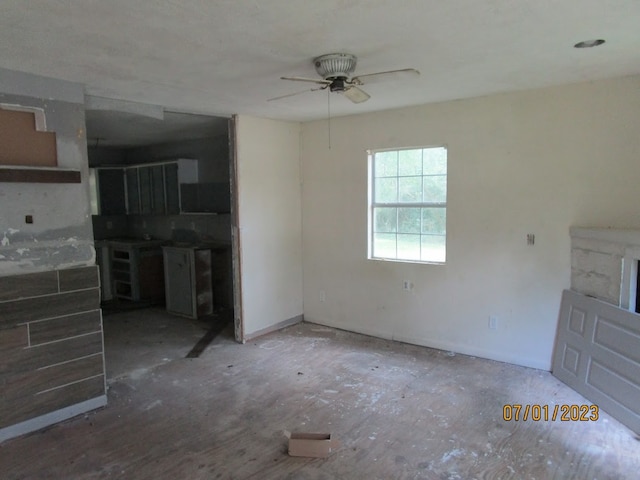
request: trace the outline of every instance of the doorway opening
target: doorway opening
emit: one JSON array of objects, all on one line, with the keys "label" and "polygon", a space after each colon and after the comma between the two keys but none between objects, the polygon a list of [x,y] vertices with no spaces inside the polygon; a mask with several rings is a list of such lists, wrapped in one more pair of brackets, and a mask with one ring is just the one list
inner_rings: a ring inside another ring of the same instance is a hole
[{"label": "doorway opening", "polygon": [[96,260],[100,268],[103,320],[108,380],[204,350],[204,341],[216,331],[233,339],[234,302],[231,242],[231,159],[228,118],[166,111],[161,107],[86,97],[86,120],[93,231],[96,250]]}]

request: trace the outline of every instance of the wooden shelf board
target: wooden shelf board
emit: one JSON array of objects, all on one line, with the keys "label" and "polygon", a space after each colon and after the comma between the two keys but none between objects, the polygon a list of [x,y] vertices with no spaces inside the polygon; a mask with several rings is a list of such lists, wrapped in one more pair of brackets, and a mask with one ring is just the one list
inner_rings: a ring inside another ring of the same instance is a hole
[{"label": "wooden shelf board", "polygon": [[24,168],[6,167],[0,166],[0,182],[35,183],[81,183],[81,175],[79,170],[71,170],[55,168]]}]

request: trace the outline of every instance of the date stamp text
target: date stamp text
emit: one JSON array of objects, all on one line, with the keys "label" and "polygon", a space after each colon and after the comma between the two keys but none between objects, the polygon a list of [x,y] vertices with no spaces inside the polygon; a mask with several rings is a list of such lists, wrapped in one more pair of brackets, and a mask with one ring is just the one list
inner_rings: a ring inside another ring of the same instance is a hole
[{"label": "date stamp text", "polygon": [[579,421],[597,421],[599,418],[599,407],[596,405],[558,404],[554,405],[532,404],[505,404],[503,407],[503,420],[506,421],[570,421],[574,422]]}]

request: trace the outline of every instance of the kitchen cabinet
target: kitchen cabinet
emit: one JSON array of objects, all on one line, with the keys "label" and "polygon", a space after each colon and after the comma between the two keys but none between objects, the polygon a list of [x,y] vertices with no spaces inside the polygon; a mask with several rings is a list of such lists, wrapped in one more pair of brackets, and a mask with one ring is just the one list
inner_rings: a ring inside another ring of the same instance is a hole
[{"label": "kitchen cabinet", "polygon": [[165,296],[167,312],[195,319],[205,315],[211,315],[214,310],[214,298],[212,268],[212,249],[205,247],[185,247],[163,246],[165,285]]},{"label": "kitchen cabinet", "polygon": [[192,213],[230,213],[230,184],[227,182],[211,182],[209,183],[185,184],[180,185],[182,211]]},{"label": "kitchen cabinet", "polygon": [[166,194],[165,200],[166,204],[166,213],[170,215],[176,215],[180,213],[181,207],[180,194],[179,171],[177,162],[173,162],[164,165],[165,194]]},{"label": "kitchen cabinet", "polygon": [[110,245],[108,241],[99,240],[95,242],[96,256],[96,263],[99,267],[100,279],[101,301],[107,301],[112,300],[111,285]]},{"label": "kitchen cabinet", "polygon": [[155,165],[150,167],[145,167],[150,170],[151,188],[152,195],[151,210],[151,214],[158,215],[162,215],[166,213],[166,205],[165,194],[166,186],[164,172],[164,165]]},{"label": "kitchen cabinet", "polygon": [[126,213],[125,180],[125,168],[98,168],[97,185],[99,203],[98,207],[100,215],[122,215]]},{"label": "kitchen cabinet", "polygon": [[136,215],[141,213],[140,206],[140,194],[139,189],[138,168],[126,168],[126,181],[127,203],[127,214]]},{"label": "kitchen cabinet", "polygon": [[135,167],[138,173],[139,196],[140,200],[140,214],[147,215],[151,213],[152,207],[152,188],[153,188],[151,176],[151,171],[150,167]]},{"label": "kitchen cabinet", "polygon": [[110,248],[110,255],[111,293],[115,298],[134,301],[159,301],[164,295],[164,276],[162,251],[161,246],[163,241],[131,240],[108,241]]},{"label": "kitchen cabinet", "polygon": [[101,215],[170,215],[184,213],[188,207],[181,197],[181,186],[188,185],[197,185],[198,179],[198,172],[197,159],[177,159],[162,162],[118,168],[106,167],[97,168],[100,205],[99,211]]}]

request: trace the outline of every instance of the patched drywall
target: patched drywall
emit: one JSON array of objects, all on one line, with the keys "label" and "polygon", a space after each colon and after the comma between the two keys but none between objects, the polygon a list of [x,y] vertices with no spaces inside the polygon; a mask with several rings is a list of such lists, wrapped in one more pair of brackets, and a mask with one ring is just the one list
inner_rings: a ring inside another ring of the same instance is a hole
[{"label": "patched drywall", "polygon": [[[31,183],[0,183],[0,276],[94,264],[95,256],[91,224],[88,182],[88,168],[84,119],[84,105],[75,101],[83,98],[81,85],[12,72],[0,81],[0,103],[39,108],[45,112],[47,130],[56,133],[57,145],[58,167],[79,170],[81,174],[82,184]],[[35,98],[28,95],[32,86],[35,91],[46,93],[46,98]]]},{"label": "patched drywall", "polygon": [[27,232],[9,227],[4,231],[0,232],[0,270],[1,274],[22,273],[54,269],[61,269],[79,265],[90,265],[94,263],[95,253],[91,241],[86,240],[86,228],[82,226],[72,226],[40,232]]}]

